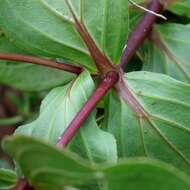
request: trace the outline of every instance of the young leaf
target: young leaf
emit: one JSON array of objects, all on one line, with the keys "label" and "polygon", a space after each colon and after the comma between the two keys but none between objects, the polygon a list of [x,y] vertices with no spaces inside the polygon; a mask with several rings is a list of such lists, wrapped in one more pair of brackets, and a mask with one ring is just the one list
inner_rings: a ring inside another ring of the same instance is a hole
[{"label": "young leaf", "polygon": [[[41,139],[42,138],[54,144],[56,144],[59,138],[64,131],[92,93],[94,89],[94,84],[92,79],[89,73],[85,70],[78,78],[67,85],[62,87],[59,87],[51,91],[45,99],[42,104],[40,114],[38,119],[30,124],[21,127],[15,132],[18,134],[24,134],[37,137]],[[95,113],[92,113],[84,124],[81,128],[78,134],[72,142],[70,143],[69,148],[73,151],[78,152],[81,156],[86,158],[92,163],[96,162],[109,161],[116,161],[117,159],[116,143],[113,136],[107,132],[105,132],[98,127],[95,118]]]},{"label": "young leaf", "polygon": [[82,160],[77,155],[66,152],[61,151],[50,145],[41,142],[32,138],[21,136],[8,137],[3,143],[3,146],[6,151],[18,164],[22,171],[24,175],[34,187],[37,187],[37,189],[42,189],[39,187],[48,186],[54,186],[54,189],[60,189],[61,186],[73,184],[73,183],[78,184],[82,184],[86,181],[91,180],[95,178],[97,174],[92,171],[94,170],[90,167]]},{"label": "young leaf", "polygon": [[[28,1],[22,0],[0,0],[1,7],[0,8],[1,15],[0,16],[0,24],[5,33],[12,39],[14,39],[17,43],[23,47],[27,47],[27,50],[38,55],[41,54],[46,56],[66,58],[76,63],[82,64],[92,71],[95,69],[90,55],[79,34],[77,33],[74,22],[65,0],[32,0]],[[73,8],[74,12],[82,23],[86,25],[87,29],[92,36],[97,45],[114,63],[118,63],[127,38],[128,30],[128,1],[124,0],[111,0],[107,1],[98,0],[94,1],[90,0],[86,1],[82,0],[70,0],[69,2]]]},{"label": "young leaf", "polygon": [[190,85],[177,81],[169,77],[164,75],[145,72],[134,72],[126,75],[124,84],[118,89],[118,93],[121,97],[116,96],[115,91],[110,94],[108,102],[109,108],[107,112],[105,124],[107,125],[109,131],[115,135],[119,149],[119,155],[122,157],[130,157],[145,156],[158,159],[170,163],[183,170],[189,173],[190,169],[190,125],[189,127],[190,119]]},{"label": "young leaf", "polygon": [[[54,87],[60,85],[62,85],[70,81],[75,77],[71,74],[67,72],[61,71],[59,71],[55,69],[51,69],[43,66],[39,66],[31,64],[27,64],[23,63],[7,61],[0,61],[0,83],[8,85],[24,91],[37,91],[46,90]],[[7,53],[17,53],[24,54],[25,52],[21,50],[20,50],[12,44],[10,42],[6,37],[1,37],[0,40],[0,53],[6,52]]]},{"label": "young leaf", "polygon": [[190,48],[190,40],[189,36],[190,32],[190,25],[172,24],[165,24],[163,25],[157,25],[155,28],[155,32],[153,33],[152,40],[152,44],[147,45],[147,51],[145,51],[145,57],[144,70],[157,72],[167,74],[179,80],[190,83],[190,53],[189,55]]},{"label": "young leaf", "polygon": [[102,190],[120,190],[124,189],[131,190],[135,190],[139,189],[144,190],[166,190],[170,189],[175,190],[188,190],[190,187],[189,177],[188,177],[178,170],[165,164],[151,160],[143,159],[132,159],[134,160],[129,160],[119,164],[103,169],[103,172],[105,176],[106,181],[105,186]]},{"label": "young leaf", "polygon": [[17,177],[15,172],[11,170],[2,168],[0,168],[0,190],[8,190],[16,185],[17,181]]}]

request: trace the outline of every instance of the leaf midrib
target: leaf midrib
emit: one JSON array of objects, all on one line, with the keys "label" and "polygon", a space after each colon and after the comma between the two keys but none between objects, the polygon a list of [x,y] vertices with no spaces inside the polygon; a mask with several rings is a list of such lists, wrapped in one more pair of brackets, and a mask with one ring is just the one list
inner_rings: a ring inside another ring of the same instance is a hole
[{"label": "leaf midrib", "polygon": [[146,113],[145,118],[149,123],[150,125],[164,141],[171,149],[175,152],[190,166],[190,162],[182,152],[172,143],[167,139],[157,127],[154,123],[149,116],[151,116],[151,114],[149,114],[142,104],[139,102],[138,97],[137,99],[135,95],[134,97],[134,94],[138,96],[137,94],[133,92],[133,90],[129,88],[129,89],[133,95],[134,98],[142,108],[145,113]]}]

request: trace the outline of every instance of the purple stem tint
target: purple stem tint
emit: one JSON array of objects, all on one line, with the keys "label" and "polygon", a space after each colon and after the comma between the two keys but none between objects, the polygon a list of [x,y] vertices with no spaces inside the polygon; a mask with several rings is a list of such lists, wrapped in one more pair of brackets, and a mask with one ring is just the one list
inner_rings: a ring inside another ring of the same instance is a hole
[{"label": "purple stem tint", "polygon": [[[140,21],[136,28],[130,35],[128,40],[127,45],[123,52],[121,59],[120,66],[121,67],[124,69],[125,69],[125,65],[129,63],[129,62],[136,52],[137,50],[142,44],[148,35],[152,28],[157,18],[157,16],[147,12],[143,18]],[[164,8],[164,7],[160,2],[160,0],[152,0],[148,7],[148,9],[156,13],[161,13]]]},{"label": "purple stem tint", "polygon": [[59,62],[49,60],[44,58],[41,58],[30,56],[16,54],[2,53],[0,53],[0,60],[18,61],[22,62],[31,63],[35,64],[49,67],[57,69],[62,70],[76,74],[80,74],[81,73],[83,69],[79,67],[67,64],[61,63],[57,63]]},{"label": "purple stem tint", "polygon": [[35,190],[31,187],[30,187],[26,179],[25,178],[22,178],[18,181],[17,185],[11,190]]},{"label": "purple stem tint", "polygon": [[[78,130],[84,122],[86,120],[97,104],[114,85],[115,85],[119,78],[119,72],[115,71],[113,71],[108,73],[90,98],[72,121],[64,133],[61,137],[57,144],[58,147],[63,148],[70,142]],[[121,60],[120,66],[123,70],[125,66],[136,52],[139,47],[143,42],[148,35],[152,28],[152,27],[156,20],[156,16],[152,14],[148,13],[147,12],[143,18],[142,18],[137,27],[131,34],[129,38],[127,46],[124,50]],[[152,11],[159,13],[164,9],[164,7],[160,2],[159,0],[152,0],[148,8]]]},{"label": "purple stem tint", "polygon": [[96,89],[93,94],[85,104],[72,121],[64,133],[61,137],[57,144],[57,145],[59,148],[63,148],[69,143],[76,133],[80,128],[84,122],[85,122],[89,115],[93,110],[95,108],[97,104],[106,94],[114,85],[118,80],[119,79],[119,75],[117,72],[113,71],[109,72],[108,72],[99,85]]}]

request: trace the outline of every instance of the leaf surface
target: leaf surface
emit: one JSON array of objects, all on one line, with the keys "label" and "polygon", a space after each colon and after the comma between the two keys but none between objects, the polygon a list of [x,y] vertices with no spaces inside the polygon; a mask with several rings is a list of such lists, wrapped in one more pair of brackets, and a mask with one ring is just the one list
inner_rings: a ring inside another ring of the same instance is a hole
[{"label": "leaf surface", "polygon": [[[97,182],[102,185],[99,186],[101,190],[118,190],[125,189],[132,190],[136,189],[149,190],[166,190],[170,189],[177,190],[179,189],[184,190],[188,190],[190,187],[189,177],[180,171],[166,164],[159,162],[143,158],[123,161],[118,163],[107,166],[102,165],[94,168],[90,167],[88,162],[86,163],[75,155],[65,151],[61,151],[53,147],[38,140],[22,136],[17,136],[13,137],[10,137],[4,141],[3,146],[7,153],[13,157],[17,161],[28,180],[31,182],[36,189],[45,190],[56,190],[61,189],[66,186],[77,186],[81,189],[85,189],[81,186]],[[90,189],[94,189],[92,186]]]},{"label": "leaf surface", "polygon": [[[58,140],[61,135],[66,129],[72,120],[79,111],[90,96],[94,90],[95,86],[93,81],[89,73],[85,71],[75,80],[71,82],[67,85],[53,89],[48,95],[42,103],[40,114],[37,120],[27,125],[19,127],[16,132],[18,134],[24,134],[37,137],[40,139],[42,138],[52,143],[52,144],[56,144]],[[69,146],[70,149],[78,153],[83,157],[87,158],[91,163],[103,161],[116,161],[117,159],[116,143],[114,137],[110,134],[100,129],[97,124],[95,117],[96,113],[95,112],[90,115],[88,119],[81,128],[78,134]]]},{"label": "leaf surface", "polygon": [[[16,62],[6,61],[0,61],[0,83],[3,84],[11,86],[21,90],[28,91],[40,91],[50,89],[56,86],[65,84],[66,83],[70,81],[75,77],[74,75],[64,71],[59,71],[55,69],[45,67],[32,64]],[[6,37],[1,37],[0,40],[0,53],[12,53],[25,54],[25,52],[21,50],[10,42]]]},{"label": "leaf surface", "polygon": [[16,185],[17,181],[17,177],[15,172],[11,170],[2,168],[0,168],[0,190],[8,190]]},{"label": "leaf surface", "polygon": [[171,11],[175,13],[176,14],[183,16],[189,17],[190,19],[190,1],[188,0],[182,0],[178,1],[174,1],[174,3],[172,3],[170,7],[169,7]]},{"label": "leaf surface", "polygon": [[171,76],[176,79],[186,82],[190,83],[190,53],[189,55],[190,47],[190,40],[189,36],[190,32],[190,25],[174,24],[165,24],[161,25],[157,25],[155,28],[155,32],[156,31],[153,35],[152,39],[153,43],[152,44],[148,43],[147,50],[145,50],[145,61],[143,69],[149,71],[150,71],[167,74]]},{"label": "leaf surface", "polygon": [[117,141],[119,157],[131,157],[144,156],[161,160],[170,163],[179,168],[189,173],[190,169],[190,125],[189,127],[190,119],[190,86],[185,83],[177,81],[165,75],[158,74],[147,72],[134,72],[126,75],[125,80],[125,89],[122,85],[123,90],[117,93],[123,96],[119,98],[114,91],[110,95],[108,98],[108,109],[105,118],[107,118],[104,124],[107,126],[109,132],[115,135]]},{"label": "leaf surface", "polygon": [[54,189],[57,189],[65,185],[68,185],[73,183],[80,184],[84,182],[94,178],[96,176],[92,172],[92,168],[82,160],[77,155],[66,152],[59,150],[52,146],[31,138],[22,136],[14,136],[16,137],[11,137],[5,140],[3,144],[4,149],[6,149],[7,153],[13,157],[18,164],[22,171],[24,175],[28,179],[31,184],[40,189],[45,186],[49,187],[54,186]]},{"label": "leaf surface", "polygon": [[180,189],[187,190],[190,188],[189,178],[185,175],[179,171],[174,168],[159,162],[156,162],[152,160],[142,159],[132,159],[134,160],[129,160],[107,168],[103,170],[107,182],[103,190],[123,190],[121,189],[134,190],[138,189],[145,190],[166,190],[171,189],[176,190]]}]

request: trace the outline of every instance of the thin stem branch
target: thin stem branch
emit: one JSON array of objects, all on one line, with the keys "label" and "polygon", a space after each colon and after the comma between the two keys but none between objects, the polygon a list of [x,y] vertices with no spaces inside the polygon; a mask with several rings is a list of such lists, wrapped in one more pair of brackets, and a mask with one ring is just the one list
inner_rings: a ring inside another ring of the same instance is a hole
[{"label": "thin stem branch", "polygon": [[105,76],[106,73],[110,71],[114,71],[118,70],[116,68],[108,58],[109,57],[105,56],[97,46],[95,42],[89,33],[87,29],[84,24],[85,23],[80,22],[77,17],[73,9],[68,0],[65,0],[66,3],[70,11],[75,22],[75,26],[77,30],[87,47],[96,66],[98,70],[102,75],[103,76]]},{"label": "thin stem branch", "polygon": [[119,75],[117,72],[113,71],[109,72],[108,72],[95,91],[85,104],[72,121],[64,133],[59,140],[57,144],[58,147],[63,148],[69,143],[77,132],[93,110],[96,106],[97,104],[106,94],[114,85],[118,80],[119,79]]},{"label": "thin stem branch", "polygon": [[[136,28],[130,35],[128,40],[127,45],[123,52],[121,59],[120,66],[124,69],[126,64],[128,64],[131,59],[136,52],[138,48],[142,45],[143,41],[145,40],[152,28],[156,20],[157,16],[148,12],[147,12],[143,18],[140,21]],[[160,0],[152,0],[150,4],[149,5],[148,9],[156,13],[161,13],[164,8],[164,7],[160,2]]]},{"label": "thin stem branch", "polygon": [[49,60],[44,58],[40,58],[31,56],[15,54],[7,53],[0,53],[0,60],[16,61],[29,63],[33,63],[33,64],[45,66],[57,69],[62,70],[76,74],[80,74],[81,73],[83,69],[80,67],[75,66],[67,64],[61,63],[57,63],[59,62]]}]

